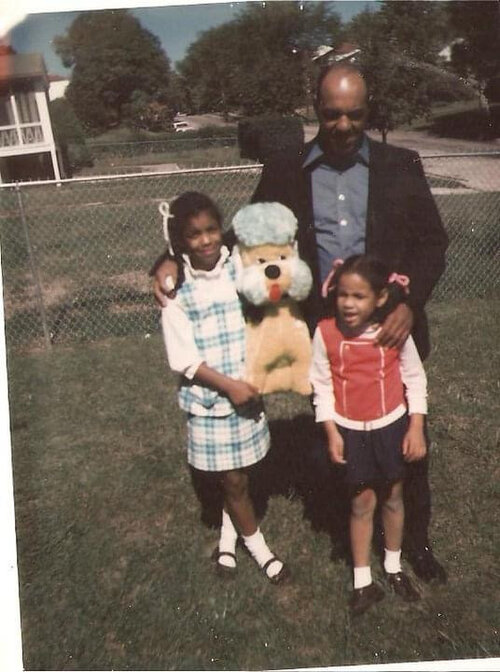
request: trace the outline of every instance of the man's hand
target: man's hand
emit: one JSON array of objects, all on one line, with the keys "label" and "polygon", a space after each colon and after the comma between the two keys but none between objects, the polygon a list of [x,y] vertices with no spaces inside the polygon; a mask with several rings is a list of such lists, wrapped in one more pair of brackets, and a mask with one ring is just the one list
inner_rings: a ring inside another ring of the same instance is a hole
[{"label": "man's hand", "polygon": [[166,259],[156,268],[153,283],[153,290],[155,298],[160,307],[165,307],[167,304],[167,298],[175,298],[175,287],[177,280],[178,272],[178,268],[177,264],[174,260]]},{"label": "man's hand", "polygon": [[381,328],[375,341],[376,345],[399,348],[403,345],[411,331],[414,323],[414,318],[412,310],[407,304],[401,303],[387,316],[381,326]]}]

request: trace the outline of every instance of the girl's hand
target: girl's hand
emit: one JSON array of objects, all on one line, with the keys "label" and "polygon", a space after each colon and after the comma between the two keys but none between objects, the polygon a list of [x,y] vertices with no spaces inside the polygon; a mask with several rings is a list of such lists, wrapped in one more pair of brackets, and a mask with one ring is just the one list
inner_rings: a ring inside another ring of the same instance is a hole
[{"label": "girl's hand", "polygon": [[328,450],[331,461],[337,464],[346,464],[346,460],[344,458],[344,442],[342,437],[333,421],[327,421],[323,423],[327,435],[328,443]]},{"label": "girl's hand", "polygon": [[259,392],[254,386],[244,381],[235,379],[231,379],[227,385],[226,393],[231,402],[234,406],[239,406],[244,404],[259,397]]},{"label": "girl's hand", "polygon": [[427,450],[423,429],[423,420],[424,416],[420,414],[410,415],[410,423],[402,444],[402,451],[405,461],[410,462],[421,460],[425,457]]}]

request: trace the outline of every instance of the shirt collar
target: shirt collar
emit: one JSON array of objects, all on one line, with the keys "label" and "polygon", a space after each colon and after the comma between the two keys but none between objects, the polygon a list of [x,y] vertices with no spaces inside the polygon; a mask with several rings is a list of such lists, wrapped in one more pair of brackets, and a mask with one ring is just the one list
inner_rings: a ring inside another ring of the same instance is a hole
[{"label": "shirt collar", "polygon": [[[311,164],[319,165],[322,161],[324,154],[317,139],[316,139],[312,145],[302,165],[304,169],[313,165]],[[361,146],[356,155],[355,162],[359,162],[367,166],[369,165],[369,145],[367,136],[364,134]]]},{"label": "shirt collar", "polygon": [[219,259],[213,269],[208,271],[200,269],[193,268],[190,258],[186,253],[182,255],[186,268],[187,274],[193,278],[198,278],[200,277],[207,278],[217,277],[220,273],[225,263],[230,255],[228,248],[224,244],[221,248],[221,253]]}]

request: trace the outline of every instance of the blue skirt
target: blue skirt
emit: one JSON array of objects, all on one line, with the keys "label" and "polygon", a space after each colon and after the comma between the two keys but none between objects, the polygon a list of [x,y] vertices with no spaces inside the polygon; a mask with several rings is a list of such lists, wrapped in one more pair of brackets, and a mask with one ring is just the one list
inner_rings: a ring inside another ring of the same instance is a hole
[{"label": "blue skirt", "polygon": [[270,434],[262,402],[245,405],[229,415],[220,417],[188,415],[187,427],[188,443],[188,463],[195,468],[203,471],[216,472],[237,469],[255,464],[265,457],[270,447]]},{"label": "blue skirt", "polygon": [[402,479],[406,474],[406,463],[403,458],[402,451],[402,443],[408,427],[408,415],[406,414],[387,426],[369,431],[353,430],[336,425],[344,440],[344,457],[348,463],[344,466],[346,482],[350,485],[361,486],[369,484],[381,484]]}]

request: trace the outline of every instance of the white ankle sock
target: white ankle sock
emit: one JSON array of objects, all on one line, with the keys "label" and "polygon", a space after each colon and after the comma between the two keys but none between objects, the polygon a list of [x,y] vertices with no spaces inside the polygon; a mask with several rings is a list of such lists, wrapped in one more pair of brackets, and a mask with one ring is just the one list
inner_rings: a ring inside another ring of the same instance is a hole
[{"label": "white ankle sock", "polygon": [[394,574],[402,571],[401,564],[401,549],[397,551],[391,551],[387,549],[384,549],[385,554],[384,561],[384,569],[386,573]]},{"label": "white ankle sock", "polygon": [[[264,537],[259,528],[253,535],[247,536],[242,535],[245,545],[260,567],[262,567],[275,556],[270,550],[265,541]],[[266,573],[269,578],[276,576],[281,571],[283,564],[280,560],[272,563],[266,568]]]},{"label": "white ankle sock", "polygon": [[370,566],[364,566],[362,567],[354,567],[354,589],[358,589],[366,587],[372,583],[372,579],[371,570]]},{"label": "white ankle sock", "polygon": [[[223,508],[222,515],[222,522],[218,549],[220,553],[229,553],[234,554],[235,552],[237,538],[238,534],[228,513]],[[236,565],[235,559],[227,555],[221,555],[218,560],[219,564],[234,568]]]}]

